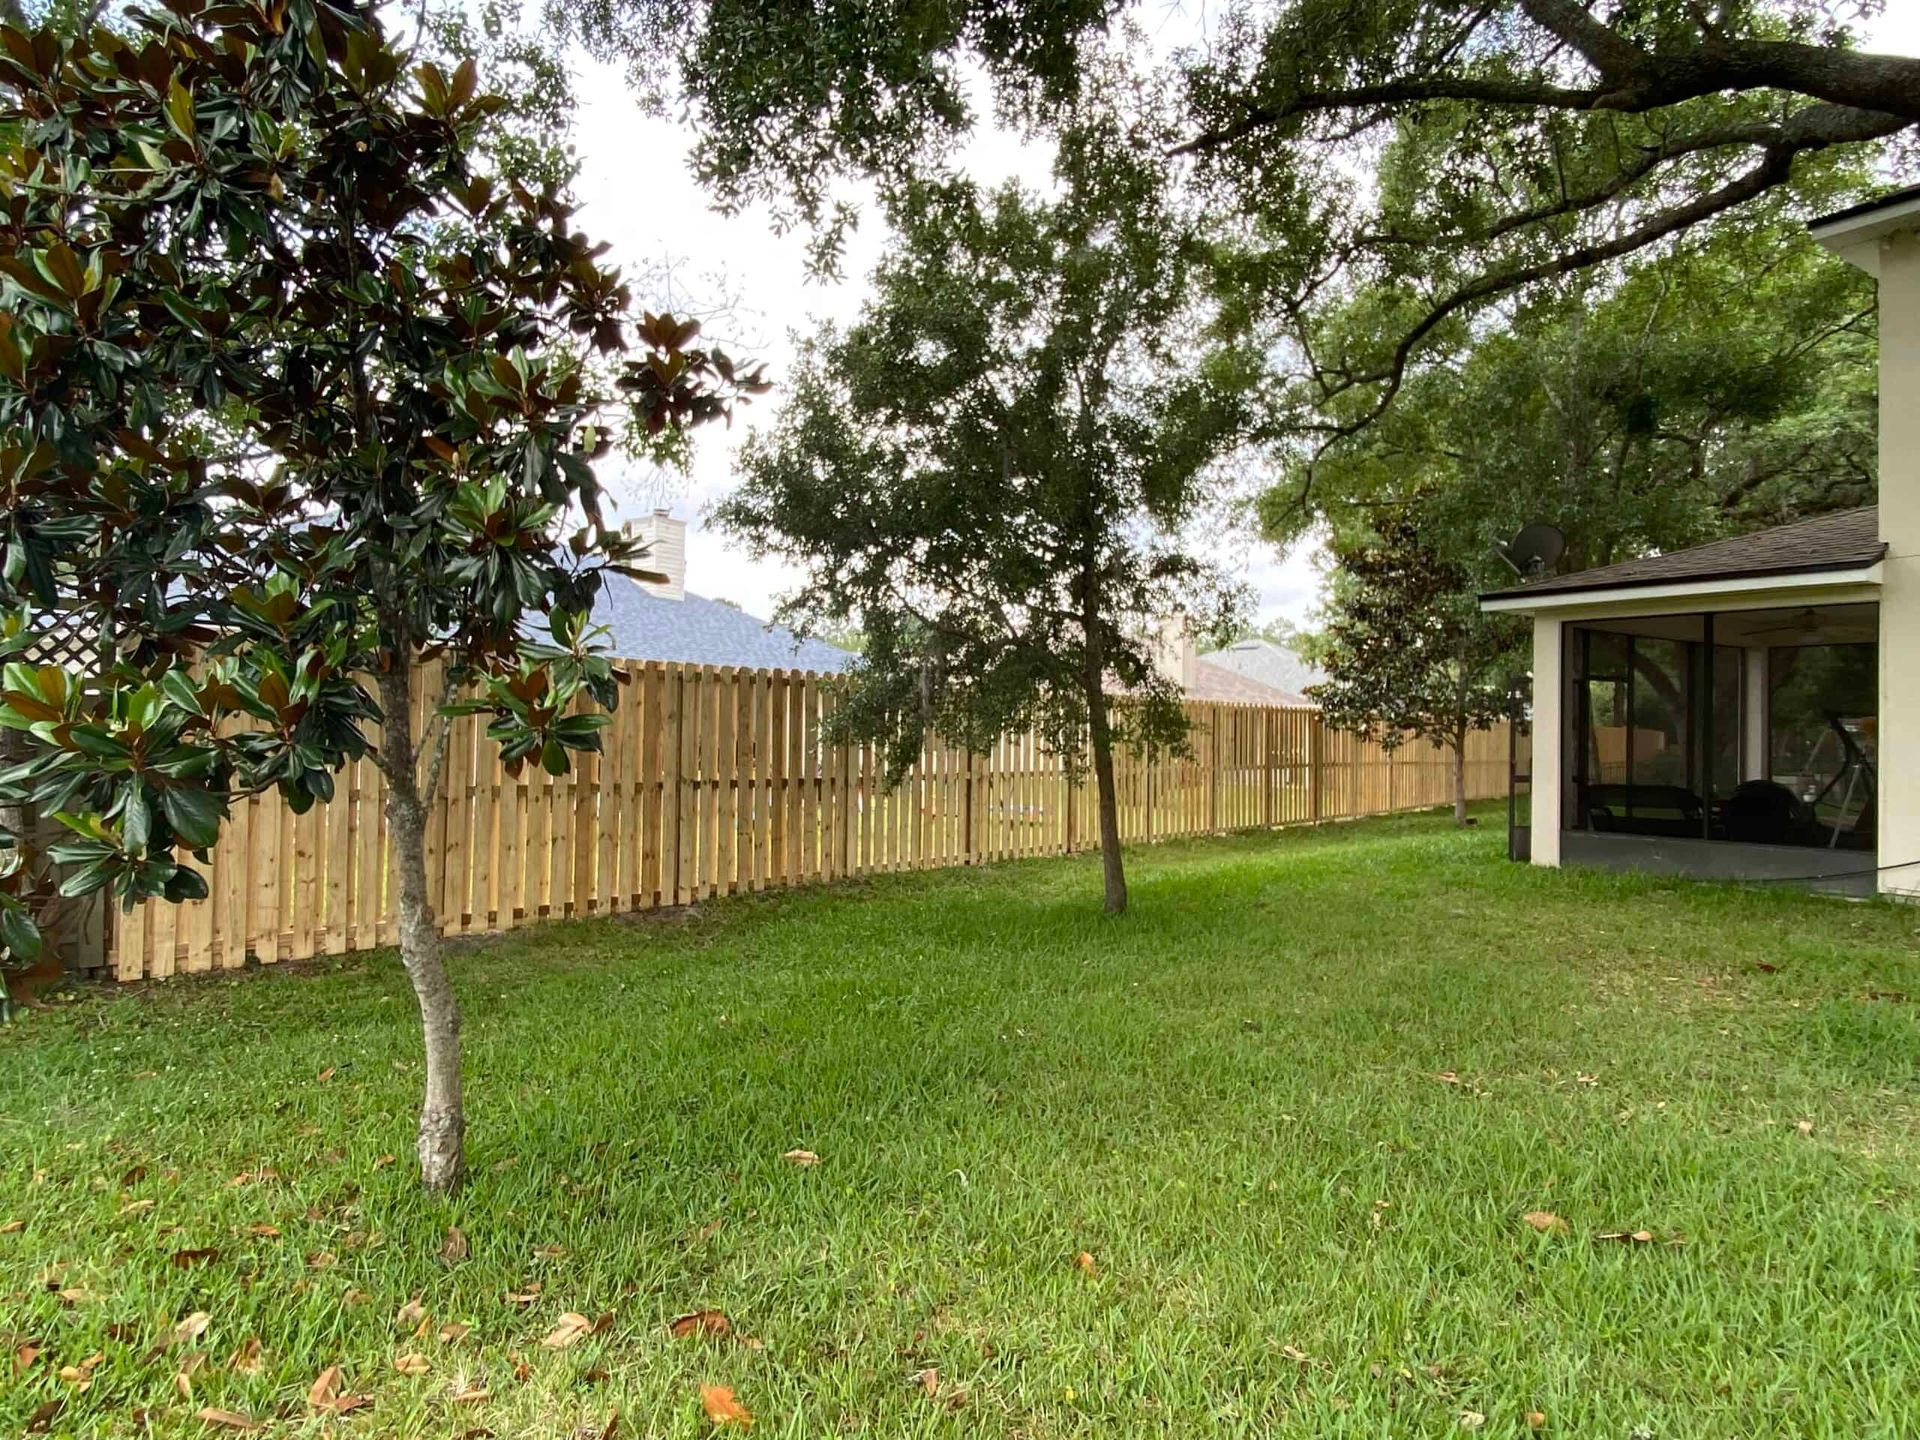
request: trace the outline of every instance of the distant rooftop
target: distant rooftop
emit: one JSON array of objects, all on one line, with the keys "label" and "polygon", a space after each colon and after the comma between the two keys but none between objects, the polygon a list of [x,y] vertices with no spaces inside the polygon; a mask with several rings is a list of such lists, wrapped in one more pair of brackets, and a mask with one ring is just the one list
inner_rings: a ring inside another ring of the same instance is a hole
[{"label": "distant rooftop", "polygon": [[1259,703],[1300,705],[1313,703],[1302,695],[1306,687],[1323,682],[1325,676],[1290,649],[1263,638],[1248,638],[1200,656],[1201,664],[1236,674],[1287,698],[1283,699],[1266,698]]},{"label": "distant rooftop", "polygon": [[846,669],[855,658],[851,653],[820,640],[799,637],[787,628],[761,620],[733,606],[686,591],[677,599],[657,594],[623,575],[607,574],[593,611],[592,623],[610,631],[603,643],[609,654],[622,658],[697,664],[837,673]]},{"label": "distant rooftop", "polygon": [[1296,693],[1267,684],[1219,664],[1206,657],[1195,660],[1193,683],[1185,689],[1189,700],[1297,707],[1313,703]]}]

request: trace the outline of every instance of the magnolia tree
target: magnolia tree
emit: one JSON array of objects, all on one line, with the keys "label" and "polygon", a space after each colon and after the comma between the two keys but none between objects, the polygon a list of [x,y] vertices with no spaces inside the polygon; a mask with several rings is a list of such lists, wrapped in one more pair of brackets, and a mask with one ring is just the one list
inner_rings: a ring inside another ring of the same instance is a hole
[{"label": "magnolia tree", "polygon": [[[571,714],[582,691],[611,706],[615,674],[591,649],[581,620],[602,571],[641,559],[604,521],[591,462],[617,443],[661,441],[763,384],[696,340],[695,325],[633,312],[631,295],[555,194],[488,173],[484,133],[503,102],[481,91],[473,67],[411,66],[370,15],[309,0],[177,1],[78,39],[0,29],[0,122],[14,143],[0,158],[0,485],[0,590],[7,650],[22,656],[49,625],[82,626],[92,655],[82,666],[6,664],[0,718],[26,753],[5,772],[6,799],[58,817],[71,834],[49,850],[69,895],[105,890],[125,905],[206,895],[190,857],[206,858],[234,799],[275,787],[296,812],[333,798],[335,771],[365,755],[385,774],[401,957],[419,1002],[427,1066],[418,1155],[427,1186],[450,1188],[462,1172],[459,1012],[443,965],[424,863],[424,821],[435,794],[449,712],[485,709],[507,762],[565,771],[572,751],[597,748],[600,717]],[[0,901],[0,938],[18,955],[37,943],[18,895]],[[417,694],[425,659],[445,660],[446,692]]]},{"label": "magnolia tree", "polygon": [[1417,738],[1451,752],[1455,823],[1467,824],[1466,750],[1469,736],[1509,715],[1511,682],[1524,669],[1517,650],[1524,631],[1511,617],[1481,613],[1467,569],[1439,551],[1410,515],[1382,519],[1369,534],[1337,538],[1332,548],[1337,570],[1322,629],[1311,645],[1312,658],[1324,668],[1328,679],[1306,690],[1330,725],[1363,733],[1390,750]]}]

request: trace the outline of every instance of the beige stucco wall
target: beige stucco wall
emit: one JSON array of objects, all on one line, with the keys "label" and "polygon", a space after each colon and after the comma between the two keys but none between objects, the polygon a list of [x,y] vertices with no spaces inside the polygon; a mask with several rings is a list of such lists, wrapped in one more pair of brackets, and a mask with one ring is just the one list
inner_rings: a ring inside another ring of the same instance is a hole
[{"label": "beige stucco wall", "polygon": [[[1879,719],[1879,863],[1884,867],[1920,861],[1920,238],[1910,229],[1879,241],[1879,468],[1878,509],[1881,538],[1889,544],[1882,577]],[[1901,869],[1882,869],[1881,891],[1920,897],[1920,863]]]}]

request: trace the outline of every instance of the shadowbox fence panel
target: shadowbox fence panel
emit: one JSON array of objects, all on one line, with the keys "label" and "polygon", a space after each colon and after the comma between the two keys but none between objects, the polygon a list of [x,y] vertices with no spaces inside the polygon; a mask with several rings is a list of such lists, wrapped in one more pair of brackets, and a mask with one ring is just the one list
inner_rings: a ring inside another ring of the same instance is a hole
[{"label": "shadowbox fence panel", "polygon": [[[1092,784],[1069,785],[1062,761],[1028,735],[1005,735],[984,755],[971,755],[930,738],[900,786],[886,789],[875,747],[824,745],[821,730],[834,705],[831,678],[809,673],[627,661],[629,679],[598,754],[576,756],[572,773],[555,778],[531,765],[508,775],[478,716],[453,720],[428,830],[428,866],[441,930],[448,935],[502,931],[543,919],[611,914],[858,875],[1083,851],[1099,844]],[[273,793],[238,802],[207,868],[209,898],[180,906],[149,902],[112,918],[104,964],[128,981],[360,950],[397,942],[382,776],[364,759],[337,777],[335,801],[295,817]],[[1394,751],[1323,727],[1315,710],[1193,702],[1190,754],[1117,761],[1122,834],[1133,842],[1352,817],[1451,803],[1451,754],[1419,742]],[[1467,771],[1469,795],[1482,799],[1505,793],[1507,740],[1502,728],[1472,736]],[[439,694],[437,669],[424,667],[415,694]]]}]

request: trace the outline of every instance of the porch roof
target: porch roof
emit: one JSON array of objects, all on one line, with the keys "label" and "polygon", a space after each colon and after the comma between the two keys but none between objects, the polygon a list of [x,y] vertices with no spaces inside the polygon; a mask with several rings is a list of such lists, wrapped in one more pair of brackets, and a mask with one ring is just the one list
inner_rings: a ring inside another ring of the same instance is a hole
[{"label": "porch roof", "polygon": [[1485,608],[1522,611],[1566,602],[1577,596],[1675,586],[1709,588],[1714,584],[1866,571],[1878,563],[1887,549],[1878,534],[1876,506],[1865,506],[1685,549],[1560,576],[1547,577],[1479,596]]}]

